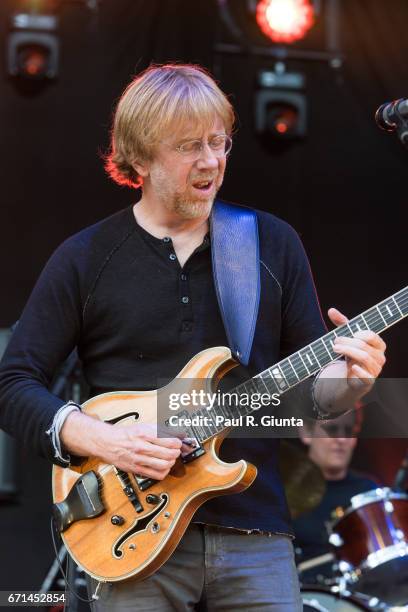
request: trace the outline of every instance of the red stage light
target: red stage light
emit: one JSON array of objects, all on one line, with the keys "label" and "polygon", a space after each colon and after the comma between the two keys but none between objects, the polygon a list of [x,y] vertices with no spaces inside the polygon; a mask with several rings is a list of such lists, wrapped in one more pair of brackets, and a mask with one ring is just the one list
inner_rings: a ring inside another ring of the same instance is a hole
[{"label": "red stage light", "polygon": [[262,0],[257,4],[256,15],[256,20],[263,33],[276,43],[291,43],[303,38],[313,25],[315,20],[313,7],[310,0]]},{"label": "red stage light", "polygon": [[281,121],[281,122],[276,123],[276,130],[281,134],[283,134],[287,132],[288,130],[288,124],[285,122]]},{"label": "red stage light", "polygon": [[38,78],[43,76],[47,72],[49,56],[47,49],[37,45],[26,45],[21,48],[18,53],[18,60],[20,72],[21,75],[31,78]]}]

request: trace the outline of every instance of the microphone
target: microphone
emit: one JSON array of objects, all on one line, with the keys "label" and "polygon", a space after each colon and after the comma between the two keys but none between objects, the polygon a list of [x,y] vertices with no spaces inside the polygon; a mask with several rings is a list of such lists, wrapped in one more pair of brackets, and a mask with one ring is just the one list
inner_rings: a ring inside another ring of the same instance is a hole
[{"label": "microphone", "polygon": [[408,119],[408,98],[401,98],[394,101],[382,104],[377,110],[375,114],[375,121],[380,128],[388,132],[392,132],[395,131],[404,124],[405,124]]},{"label": "microphone", "polygon": [[407,452],[397,472],[393,485],[392,489],[395,491],[404,492],[406,487],[404,487],[408,474],[408,452]]}]

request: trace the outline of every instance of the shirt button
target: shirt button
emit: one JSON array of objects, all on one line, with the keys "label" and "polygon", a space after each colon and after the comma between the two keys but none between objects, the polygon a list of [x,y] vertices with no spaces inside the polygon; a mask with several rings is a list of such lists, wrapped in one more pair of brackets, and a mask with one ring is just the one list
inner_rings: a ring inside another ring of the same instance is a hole
[{"label": "shirt button", "polygon": [[171,241],[171,238],[167,236],[163,238],[163,242],[167,243]]},{"label": "shirt button", "polygon": [[177,259],[176,255],[173,253],[172,252],[169,256],[169,259],[173,261]]},{"label": "shirt button", "polygon": [[181,299],[181,300],[183,304],[187,304],[189,301],[189,297],[185,296],[184,295]]},{"label": "shirt button", "polygon": [[182,281],[186,281],[187,279],[187,275],[183,273],[180,277]]},{"label": "shirt button", "polygon": [[191,331],[192,329],[192,323],[189,321],[184,321],[182,324],[182,331]]}]

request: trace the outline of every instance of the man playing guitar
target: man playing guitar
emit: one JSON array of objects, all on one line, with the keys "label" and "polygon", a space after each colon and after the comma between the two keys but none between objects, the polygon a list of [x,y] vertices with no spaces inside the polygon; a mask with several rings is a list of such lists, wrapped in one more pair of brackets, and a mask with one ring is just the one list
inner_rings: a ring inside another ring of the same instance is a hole
[{"label": "man playing guitar", "polygon": [[[0,372],[0,425],[9,432],[19,436],[56,464],[66,468],[77,457],[95,457],[125,472],[161,481],[166,478],[182,451],[189,450],[181,437],[158,437],[154,427],[137,424],[127,428],[87,416],[72,402],[66,404],[46,390],[57,366],[76,345],[92,395],[122,390],[156,388],[158,378],[174,378],[188,360],[204,348],[228,345],[212,277],[209,221],[214,199],[221,186],[232,141],[234,114],[231,104],[214,81],[201,67],[186,65],[152,66],[133,80],[120,99],[114,118],[111,150],[106,166],[111,177],[119,184],[142,188],[141,201],[68,239],[57,249],[45,268],[29,300],[3,360]],[[258,466],[259,474],[253,485],[241,494],[208,500],[198,511],[173,555],[160,569],[147,579],[104,584],[93,607],[94,611],[129,610],[190,610],[202,599],[210,610],[269,610],[279,612],[302,610],[293,556],[292,531],[277,468],[277,439],[226,439],[221,458],[229,461],[244,457]],[[260,244],[261,299],[248,370],[252,375],[326,333],[307,260],[297,234],[291,227],[269,213],[257,212]],[[340,414],[365,394],[384,365],[385,343],[374,331],[363,330],[350,337],[337,337],[332,350],[344,357],[322,370],[313,386],[317,407],[325,414]],[[329,317],[336,326],[348,321],[338,310],[329,309]],[[328,391],[327,378],[338,382]]]}]

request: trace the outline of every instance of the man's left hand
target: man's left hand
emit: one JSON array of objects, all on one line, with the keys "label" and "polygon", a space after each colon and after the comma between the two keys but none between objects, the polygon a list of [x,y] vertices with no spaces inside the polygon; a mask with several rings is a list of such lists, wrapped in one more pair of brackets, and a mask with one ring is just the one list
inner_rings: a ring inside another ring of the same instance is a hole
[{"label": "man's left hand", "polygon": [[[357,331],[352,338],[342,336],[337,337],[333,344],[333,351],[345,357],[347,366],[347,378],[349,386],[355,389],[360,389],[366,393],[372,386],[382,370],[386,360],[385,355],[386,344],[378,334],[368,330]],[[348,318],[335,308],[329,308],[328,315],[331,321],[337,326],[342,326],[348,322]]]}]

